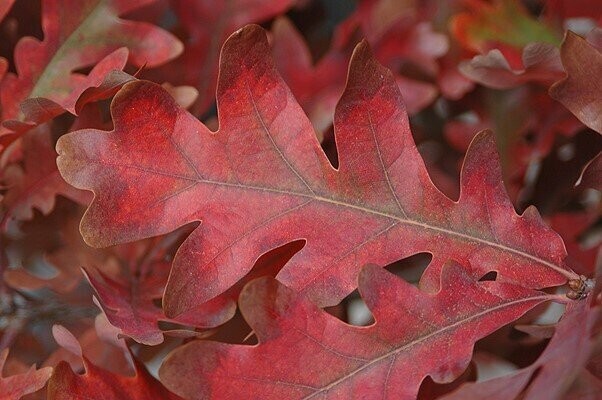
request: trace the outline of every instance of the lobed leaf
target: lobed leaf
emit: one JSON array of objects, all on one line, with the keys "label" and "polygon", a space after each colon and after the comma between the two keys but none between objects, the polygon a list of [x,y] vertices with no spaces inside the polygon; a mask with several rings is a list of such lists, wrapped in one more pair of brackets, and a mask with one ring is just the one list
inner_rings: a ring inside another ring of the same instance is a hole
[{"label": "lobed leaf", "polygon": [[29,132],[24,138],[23,147],[24,157],[24,169],[17,164],[11,164],[4,170],[3,179],[5,185],[9,188],[3,199],[4,212],[1,229],[6,230],[11,219],[22,221],[33,218],[33,210],[38,209],[45,215],[49,214],[54,207],[56,195],[61,195],[84,204],[90,201],[89,194],[75,189],[63,180],[56,166],[56,153],[53,147],[50,126],[41,126]]},{"label": "lobed leaf", "polygon": [[[29,125],[42,122],[66,110],[73,111],[79,95],[89,88],[100,85],[106,74],[115,69],[121,70],[129,56],[131,62],[139,66],[146,65],[153,66],[161,64],[182,52],[182,45],[173,35],[151,24],[123,19],[119,16],[146,5],[154,0],[84,0],[75,2],[63,0],[44,0],[42,4],[44,41],[29,37],[21,38],[15,49],[15,65],[17,73],[9,73],[2,81],[0,87],[0,101],[2,105],[2,121],[10,121],[7,126],[14,132],[27,130]],[[74,71],[89,66],[94,66],[90,74],[85,76]],[[21,109],[21,102],[28,100]]]},{"label": "lobed leaf", "polygon": [[355,288],[360,267],[368,263],[386,264],[420,252],[432,252],[433,259],[421,282],[423,289],[437,291],[441,266],[451,257],[463,265],[477,278],[491,271],[497,271],[499,280],[537,288],[559,285],[576,276],[564,263],[565,251],[561,238],[544,224],[533,207],[519,217],[505,193],[492,134],[485,131],[475,137],[467,154],[462,171],[460,199],[456,202],[444,196],[432,183],[414,143],[402,99],[392,74],[376,62],[365,42],[354,51],[346,88],[335,113],[335,134],[341,168],[335,170],[326,159],[307,118],[273,67],[265,34],[258,26],[249,26],[235,33],[224,45],[217,96],[220,132],[214,133],[177,105],[161,87],[147,82],[128,82],[116,96],[112,106],[114,131],[83,130],[63,136],[57,144],[59,171],[72,186],[95,191],[95,198],[82,220],[81,231],[89,245],[103,246],[166,233],[192,221],[203,221],[181,246],[174,261],[164,300],[166,315],[172,317],[205,302],[224,292],[247,273],[259,255],[288,242],[302,239],[307,243],[276,276],[285,285],[306,294],[321,305],[334,305]]},{"label": "lobed leaf", "polygon": [[298,246],[287,246],[268,253],[257,262],[250,273],[221,295],[204,304],[178,316],[174,319],[166,317],[162,309],[154,304],[154,300],[161,299],[166,284],[170,266],[168,262],[155,259],[145,260],[137,267],[138,273],[130,273],[129,279],[116,280],[93,267],[84,267],[84,273],[97,294],[97,302],[105,313],[110,323],[120,329],[122,333],[143,344],[156,345],[164,341],[163,335],[168,334],[185,337],[203,336],[191,330],[176,330],[166,331],[159,328],[159,322],[169,322],[185,326],[201,328],[211,328],[221,325],[233,317],[236,310],[236,301],[241,290],[247,282],[261,276],[274,276],[298,248]]},{"label": "lobed leaf", "polygon": [[506,89],[519,86],[528,82],[535,82],[549,85],[562,76],[563,70],[558,49],[554,46],[546,43],[530,43],[524,47],[522,55],[523,69],[512,69],[504,55],[497,49],[490,50],[486,55],[477,55],[472,60],[461,62],[458,69],[467,77],[486,86],[498,89]]},{"label": "lobed leaf", "polygon": [[78,400],[84,398],[100,398],[108,400],[119,400],[123,399],[140,400],[175,400],[180,398],[168,391],[154,378],[147,372],[143,365],[136,363],[136,375],[132,377],[118,375],[102,369],[85,360],[86,374],[82,375],[75,374],[66,362],[62,361],[55,367],[54,372],[48,383],[48,400]]},{"label": "lobed leaf", "polygon": [[[39,369],[38,370],[33,365],[27,372],[20,374],[7,377],[0,376],[0,398],[3,400],[17,400],[27,394],[33,393],[43,388],[52,373],[52,368],[47,367]],[[4,349],[0,354],[0,372],[2,372],[8,353],[8,349]]]},{"label": "lobed leaf", "polygon": [[99,367],[90,361],[83,355],[80,343],[67,329],[59,325],[55,325],[52,330],[55,338],[59,345],[82,359],[85,373],[81,375],[74,372],[66,361],[62,361],[56,365],[48,383],[47,396],[48,400],[66,400],[93,399],[118,400],[124,399],[139,400],[177,400],[181,398],[168,390],[146,370],[143,364],[136,359],[127,348],[124,343],[118,343],[118,346],[123,348],[132,361],[135,374],[134,376],[126,376],[114,373]]},{"label": "lobed leaf", "polygon": [[167,357],[160,369],[160,380],[169,388],[187,399],[285,398],[290,399],[415,399],[421,382],[427,375],[437,382],[449,382],[460,375],[470,362],[473,345],[479,339],[517,318],[533,307],[550,298],[546,294],[514,285],[491,282],[476,282],[458,264],[444,266],[441,277],[441,290],[433,295],[426,294],[381,268],[373,265],[362,270],[359,277],[359,290],[377,322],[367,327],[351,326],[324,312],[298,294],[269,278],[261,278],[248,284],[240,295],[240,310],[260,341],[256,346],[235,345],[206,341],[191,342],[177,349]]}]

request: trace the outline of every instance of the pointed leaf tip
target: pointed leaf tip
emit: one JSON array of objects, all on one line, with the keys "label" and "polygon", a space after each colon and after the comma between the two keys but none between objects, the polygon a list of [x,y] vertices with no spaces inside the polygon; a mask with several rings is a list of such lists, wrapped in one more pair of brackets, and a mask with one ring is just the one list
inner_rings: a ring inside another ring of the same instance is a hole
[{"label": "pointed leaf tip", "polygon": [[375,61],[373,52],[371,47],[369,43],[366,39],[362,39],[356,46],[352,54],[352,60],[361,60],[363,63],[366,60],[370,60]]},{"label": "pointed leaf tip", "polygon": [[530,220],[534,222],[543,223],[540,213],[534,205],[530,205],[523,211],[522,216],[524,218]]},{"label": "pointed leaf tip", "polygon": [[346,91],[354,87],[358,87],[365,91],[371,92],[379,90],[382,86],[389,85],[394,85],[395,80],[393,75],[389,69],[385,67],[376,59],[369,43],[364,39],[356,46],[351,57],[346,87]]},{"label": "pointed leaf tip", "polygon": [[491,129],[485,129],[480,131],[475,135],[470,144],[469,148],[479,149],[484,148],[491,148],[496,149],[495,135]]},{"label": "pointed leaf tip", "polygon": [[256,56],[257,51],[255,49],[260,49],[261,57],[270,58],[269,54],[270,50],[266,31],[260,25],[250,24],[232,33],[224,43],[221,51],[220,60],[220,74],[222,74],[222,70],[227,67],[230,62],[234,59],[239,59],[247,65],[252,65],[245,61],[252,61]]},{"label": "pointed leaf tip", "polygon": [[[468,148],[462,168],[461,181],[463,186],[467,186],[467,182],[473,178],[477,178],[477,183],[486,179],[493,185],[502,185],[503,188],[501,165],[494,134],[491,130],[487,129],[477,133],[472,140]],[[507,199],[503,199],[507,204],[511,205]]]},{"label": "pointed leaf tip", "polygon": [[260,26],[256,24],[249,24],[233,32],[225,42],[234,43],[238,41],[260,41],[265,38],[267,42],[267,37],[265,29]]}]

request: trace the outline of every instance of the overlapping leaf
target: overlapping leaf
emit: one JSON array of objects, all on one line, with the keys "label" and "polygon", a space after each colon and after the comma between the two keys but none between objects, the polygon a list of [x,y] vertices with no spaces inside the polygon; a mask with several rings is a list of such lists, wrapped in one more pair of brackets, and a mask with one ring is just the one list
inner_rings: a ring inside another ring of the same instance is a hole
[{"label": "overlapping leaf", "polygon": [[560,138],[573,136],[583,129],[583,124],[556,101],[550,98],[544,88],[534,88],[534,85],[525,85],[514,90],[502,91],[489,91],[484,102],[476,97],[468,112],[460,114],[455,118],[446,122],[445,132],[446,138],[453,147],[465,153],[477,130],[491,129],[496,133],[505,181],[511,198],[515,199],[521,191],[529,191],[529,186],[537,176],[531,173],[553,149],[555,144]]},{"label": "overlapping leaf", "polygon": [[564,105],[586,125],[602,134],[602,84],[599,78],[602,74],[602,54],[584,39],[569,31],[561,47],[561,58],[567,73],[567,77],[553,85],[550,89],[550,95]]},{"label": "overlapping leaf", "polygon": [[[122,333],[141,343],[149,345],[156,345],[162,342],[164,334],[174,334],[178,336],[201,336],[192,330],[165,331],[159,328],[159,322],[169,322],[184,326],[203,328],[213,328],[231,319],[236,309],[236,301],[242,288],[249,280],[262,276],[274,276],[299,246],[290,246],[275,250],[259,260],[249,274],[231,288],[216,298],[173,319],[166,317],[161,308],[153,302],[162,298],[171,263],[159,257],[132,262],[133,271],[129,271],[127,279],[115,279],[92,267],[85,267],[86,276],[98,296],[98,303],[105,313],[110,323],[120,329]],[[161,246],[156,246],[152,252],[162,253]]]},{"label": "overlapping leaf", "polygon": [[[86,359],[94,363],[95,366],[120,375],[132,375],[134,369],[130,357],[125,357],[123,340],[117,339],[116,329],[106,319],[105,314],[98,314],[94,320],[94,324],[75,336],[65,328],[62,330],[75,340],[70,342],[80,344],[75,349],[82,348],[81,352],[77,351],[73,352],[74,346],[69,346],[63,347],[64,341],[58,340],[59,347],[45,360],[43,365],[54,367],[64,361],[70,365],[72,370],[78,373],[85,371],[84,361],[81,355],[85,354]],[[58,333],[53,326],[52,333],[55,338]]]},{"label": "overlapping leaf", "polygon": [[[5,377],[0,376],[0,398],[3,400],[17,400],[27,394],[33,393],[43,388],[52,373],[52,369],[47,367],[36,370],[35,366],[32,366],[26,373]],[[8,353],[8,349],[4,349],[0,354],[0,373],[2,372]]]},{"label": "overlapping leaf", "polygon": [[[514,400],[521,394],[521,398],[527,400],[550,399],[570,398],[569,390],[579,376],[588,373],[585,368],[588,360],[595,348],[595,339],[591,337],[597,334],[595,326],[602,316],[600,307],[590,307],[592,298],[587,301],[569,304],[568,308],[557,326],[556,331],[543,354],[532,365],[505,376],[481,382],[466,384],[452,394],[444,397],[445,400],[474,400],[486,398],[494,398],[498,400]],[[592,386],[602,386],[602,381],[595,382],[595,378]]]},{"label": "overlapping leaf", "polygon": [[476,282],[459,266],[454,264],[443,267],[441,279],[441,291],[434,295],[428,295],[378,266],[367,266],[359,275],[359,291],[374,315],[375,323],[367,327],[350,326],[321,310],[298,294],[269,278],[262,278],[249,283],[242,292],[239,300],[241,311],[257,336],[259,344],[255,346],[234,345],[205,341],[196,341],[183,346],[169,356],[160,369],[161,381],[169,388],[187,399],[283,398],[294,399],[415,399],[421,382],[428,374],[437,382],[449,382],[461,374],[471,359],[472,347],[477,340],[515,319],[551,296],[514,285],[491,282]]},{"label": "overlapping leaf", "polygon": [[136,363],[136,375],[132,377],[117,375],[97,367],[93,364],[85,361],[86,369],[86,374],[80,375],[74,373],[66,362],[61,362],[56,366],[48,384],[48,400],[78,400],[84,398],[101,398],[111,400],[131,399],[136,400],[152,400],[179,399],[179,397],[168,391],[154,378],[147,372],[143,365]]},{"label": "overlapping leaf", "polygon": [[[57,107],[69,110],[83,91],[89,87],[98,85],[109,71],[123,68],[128,56],[128,52],[119,48],[126,47],[130,50],[130,60],[136,65],[158,65],[174,57],[182,51],[182,45],[172,35],[150,24],[122,19],[118,17],[153,1],[149,0],[126,1],[120,0],[87,0],[74,2],[61,0],[45,0],[42,5],[44,38],[42,42],[30,37],[21,39],[15,49],[16,74],[9,73],[2,82],[0,97],[2,105],[2,121],[18,120],[9,125],[14,130],[26,129],[17,122],[28,122],[42,119],[45,113],[56,114]],[[74,71],[89,66],[94,66],[90,75],[85,76]],[[30,99],[24,110],[20,110],[21,102]]]},{"label": "overlapping leaf", "polygon": [[[19,137],[19,133],[23,133],[36,126],[50,120],[67,111],[77,115],[86,103],[108,97],[116,92],[106,91],[107,84],[114,86],[111,78],[116,74],[124,84],[128,79],[129,75],[120,70],[125,66],[128,56],[128,52],[126,48],[121,48],[113,52],[97,63],[87,76],[74,75],[82,79],[64,98],[58,98],[52,90],[46,97],[31,97],[24,100],[19,104],[20,114],[16,119],[5,120],[2,127],[14,130],[18,134],[10,136]],[[0,90],[11,90],[10,88],[4,89],[0,88]],[[90,93],[96,94],[90,97]]]},{"label": "overlapping leaf", "polygon": [[517,215],[504,190],[492,135],[484,131],[474,139],[463,166],[460,197],[457,203],[440,193],[432,183],[414,144],[400,94],[391,73],[376,62],[365,42],[355,50],[346,89],[335,113],[335,132],[341,168],[335,170],[326,159],[304,114],[273,67],[265,34],[259,27],[250,26],[234,34],[224,45],[218,90],[219,132],[213,133],[174,103],[170,96],[157,85],[143,82],[128,83],[117,95],[112,106],[115,131],[82,130],[62,137],[57,145],[59,170],[71,185],[95,191],[95,199],[83,219],[81,231],[87,242],[100,247],[169,232],[188,222],[202,220],[201,225],[188,237],[176,255],[164,301],[167,316],[174,316],[207,301],[225,291],[247,273],[259,255],[288,242],[304,238],[306,244],[277,275],[280,281],[324,305],[335,304],[354,288],[360,267],[370,261],[383,265],[424,250],[433,254],[433,260],[421,283],[424,289],[437,290],[441,266],[451,257],[466,266],[475,278],[497,270],[498,279],[536,288],[557,285],[577,276],[562,263],[566,253],[561,239],[542,222],[535,209],[530,208],[521,216]]},{"label": "overlapping leaf", "polygon": [[504,55],[498,49],[493,49],[485,55],[477,55],[471,60],[460,64],[459,68],[464,75],[477,82],[486,86],[499,89],[505,89],[518,86],[528,82],[536,82],[546,84],[551,84],[563,76],[563,70],[558,49],[554,46],[546,43],[530,43],[524,47],[522,55],[523,69],[512,69]]},{"label": "overlapping leaf", "polygon": [[[377,59],[393,70],[404,64],[418,65],[428,74],[435,75],[438,70],[436,59],[445,53],[448,45],[445,37],[433,31],[430,24],[417,22],[406,18],[396,21],[383,32],[379,30],[369,22],[374,19],[375,3],[363,8],[362,12],[355,13],[342,23],[333,42],[331,49],[314,66],[307,46],[300,34],[288,20],[281,18],[274,23],[272,31],[272,45],[276,66],[298,101],[307,113],[318,133],[322,133],[331,127],[335,107],[345,85],[345,75],[354,37],[351,33],[360,28],[374,48]],[[412,115],[422,110],[434,101],[437,95],[437,89],[432,83],[409,78],[400,74],[395,74],[396,81],[403,95],[408,113]]]},{"label": "overlapping leaf", "polygon": [[49,127],[43,126],[30,132],[24,137],[24,169],[17,164],[12,164],[5,169],[3,178],[4,184],[9,188],[3,200],[4,212],[2,230],[6,230],[9,219],[24,220],[33,218],[33,209],[39,209],[43,214],[47,214],[54,208],[55,196],[61,195],[83,203],[89,201],[89,194],[75,189],[65,182],[60,175],[55,162],[56,154],[53,145]]},{"label": "overlapping leaf", "polygon": [[56,366],[48,383],[48,400],[78,400],[84,398],[89,398],[113,400],[129,399],[136,400],[176,400],[180,398],[169,391],[147,371],[145,367],[132,356],[135,373],[134,377],[119,375],[98,367],[88,360],[82,353],[79,342],[65,329],[61,327],[55,327],[54,332],[55,338],[60,341],[62,346],[82,357],[85,370],[85,374],[81,375],[74,373],[67,362],[63,361]]}]

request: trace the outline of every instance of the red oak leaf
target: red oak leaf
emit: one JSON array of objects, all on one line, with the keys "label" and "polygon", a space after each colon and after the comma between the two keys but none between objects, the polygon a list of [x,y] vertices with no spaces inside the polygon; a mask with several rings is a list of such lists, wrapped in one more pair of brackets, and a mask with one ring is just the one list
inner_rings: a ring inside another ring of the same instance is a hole
[{"label": "red oak leaf", "polygon": [[[43,388],[52,373],[52,368],[47,367],[36,370],[35,366],[32,366],[26,373],[5,377],[0,377],[0,399],[5,400],[18,400],[23,396],[37,391]],[[4,349],[0,354],[0,373],[2,372],[8,353],[8,349]]]},{"label": "red oak leaf", "polygon": [[428,375],[436,382],[450,382],[461,374],[470,361],[474,342],[516,319],[530,309],[553,296],[514,285],[495,282],[475,282],[462,267],[452,263],[442,268],[441,291],[433,295],[426,294],[374,264],[363,269],[359,276],[359,290],[377,322],[367,327],[351,326],[324,312],[295,292],[268,278],[261,278],[248,284],[240,295],[239,306],[245,318],[257,336],[259,344],[255,346],[235,345],[206,341],[195,341],[181,347],[168,356],[160,370],[161,382],[187,399],[232,399],[249,397],[267,399],[369,399],[415,399],[421,382]]},{"label": "red oak leaf", "polygon": [[331,126],[334,109],[344,86],[344,69],[347,65],[345,55],[337,52],[332,52],[328,54],[314,67],[309,49],[302,36],[288,19],[281,17],[272,24],[272,51],[276,66],[297,100],[306,112],[316,131],[321,136]]},{"label": "red oak leaf", "polygon": [[[2,218],[0,222],[0,231],[7,233],[26,220],[31,220],[36,209],[44,215],[49,215],[54,209],[58,195],[82,204],[88,204],[92,198],[88,192],[76,190],[65,182],[59,173],[56,164],[56,154],[53,143],[52,134],[63,127],[54,120],[38,126],[26,133],[13,149],[22,151],[22,154],[12,150],[11,155],[17,154],[23,158],[22,162],[10,164],[3,170],[3,183],[8,188],[2,201]],[[83,278],[78,262],[91,258],[93,252],[81,239],[79,234],[74,238],[65,227],[74,227],[74,224],[60,223],[60,230],[52,226],[46,236],[52,236],[57,231],[63,231],[67,247],[66,252],[60,257],[60,251],[55,252],[56,258],[51,255],[47,258],[52,267],[40,269],[40,263],[35,268],[36,272],[31,271],[25,266],[4,271],[3,278],[12,288],[33,290],[47,287],[58,293],[65,294],[71,292]],[[103,127],[96,107],[87,107],[81,111],[71,128],[76,129],[87,127]],[[71,222],[68,217],[62,221]],[[76,243],[80,246],[68,246]]]},{"label": "red oak leaf", "polygon": [[[442,95],[456,101],[473,88],[474,84],[458,72],[457,65],[462,53],[446,35],[435,31],[436,21],[456,11],[459,6],[458,1],[438,2],[415,2],[380,0],[364,0],[359,2],[357,11],[338,27],[334,40],[339,49],[344,45],[350,48],[350,43],[356,36],[357,29],[361,27],[361,32],[374,47],[378,60],[394,71],[406,69],[409,65],[420,71],[419,75],[426,76],[431,80],[435,78]],[[413,84],[420,84],[419,91],[411,87],[400,86],[409,113],[418,112],[431,103],[437,94],[435,87],[428,82],[412,80]]]},{"label": "red oak leaf", "polygon": [[217,326],[231,318],[235,310],[235,306],[229,298],[217,298],[187,313],[179,315],[177,319],[166,318],[160,307],[153,302],[162,298],[170,267],[167,256],[168,248],[182,235],[177,232],[156,241],[149,241],[145,243],[134,243],[115,248],[120,265],[125,265],[125,270],[113,276],[89,265],[83,267],[85,275],[98,296],[96,302],[104,312],[109,322],[124,334],[143,344],[154,345],[162,343],[164,333],[185,337],[198,336],[193,330],[163,331],[158,326],[159,320],[187,326],[204,328]]},{"label": "red oak leaf", "polygon": [[561,47],[561,58],[567,74],[566,78],[556,83],[550,88],[549,92],[552,97],[560,102],[574,114],[579,120],[592,129],[602,134],[602,83],[600,79],[602,75],[602,54],[584,39],[569,31]]},{"label": "red oak leaf", "polygon": [[[182,49],[181,43],[169,33],[147,23],[119,19],[119,15],[126,14],[154,0],[125,1],[121,0],[87,0],[74,2],[62,0],[45,0],[42,5],[44,38],[42,42],[29,36],[21,39],[15,49],[15,61],[17,74],[7,74],[0,87],[0,98],[2,105],[2,121],[13,120],[25,121],[44,117],[45,113],[56,114],[58,106],[68,110],[73,100],[88,87],[98,85],[101,76],[111,70],[122,68],[127,52],[119,51],[96,66],[88,77],[73,72],[78,69],[94,65],[116,50],[125,46],[130,50],[130,60],[136,65],[158,65],[178,55]],[[24,109],[25,115],[19,109],[21,102],[30,98]],[[33,100],[41,97],[47,100]]]},{"label": "red oak leaf", "polygon": [[90,200],[89,193],[82,192],[65,183],[58,170],[55,162],[56,156],[51,137],[50,127],[43,125],[29,132],[24,136],[23,149],[24,155],[23,168],[17,164],[11,164],[4,171],[3,182],[8,188],[3,201],[4,212],[0,227],[3,231],[7,230],[10,220],[27,220],[33,218],[33,210],[37,209],[46,215],[54,208],[55,196],[61,195],[84,204]]},{"label": "red oak leaf", "polygon": [[437,290],[441,266],[450,258],[462,263],[477,277],[497,270],[498,279],[536,288],[557,285],[579,277],[564,265],[565,250],[561,238],[544,224],[534,207],[518,216],[506,194],[491,133],[478,134],[468,152],[462,172],[460,200],[453,202],[434,187],[413,141],[401,96],[391,72],[376,62],[365,42],[354,51],[346,89],[335,113],[335,133],[340,163],[337,171],[331,166],[317,141],[310,123],[271,63],[265,32],[255,25],[236,32],[224,45],[218,90],[219,132],[213,133],[184,110],[178,108],[170,96],[157,85],[143,82],[128,83],[115,97],[112,108],[115,131],[84,130],[61,137],[57,145],[59,170],[67,181],[77,187],[95,191],[96,197],[82,220],[81,231],[87,242],[99,247],[170,232],[188,222],[203,220],[180,248],[173,265],[164,300],[166,315],[172,317],[222,294],[248,272],[259,255],[288,242],[303,239],[307,243],[278,274],[279,281],[306,294],[321,305],[334,305],[355,288],[360,267],[370,262],[384,265],[419,252],[431,252],[434,258],[420,283],[424,289]]},{"label": "red oak leaf", "polygon": [[117,375],[97,367],[88,361],[84,361],[86,372],[83,376],[73,372],[68,363],[63,361],[55,367],[52,376],[48,382],[48,400],[79,400],[85,398],[100,398],[110,400],[175,400],[180,398],[167,390],[156,379],[152,377],[140,363],[136,362],[136,375],[133,377]]},{"label": "red oak leaf", "polygon": [[406,61],[416,65],[425,73],[433,74],[437,72],[437,64],[436,59],[444,55],[449,47],[449,40],[444,34],[433,31],[432,23],[421,19],[422,10],[417,6],[402,2],[380,1],[369,0],[360,2],[357,11],[340,24],[333,40],[335,48],[341,50],[345,47],[350,48],[358,28],[373,47],[380,60],[389,67],[396,70]]},{"label": "red oak leaf", "polygon": [[560,59],[559,50],[555,46],[545,43],[530,43],[524,47],[522,55],[523,68],[519,70],[512,69],[503,54],[497,49],[493,49],[485,55],[477,55],[472,60],[463,62],[459,66],[460,71],[469,78],[483,85],[498,89],[505,89],[515,87],[528,82],[535,82],[548,85],[556,81],[565,74]]},{"label": "red oak leaf", "polygon": [[[110,329],[115,329],[108,322],[105,317],[101,312],[94,320],[94,325],[86,329],[77,335],[77,342],[80,346],[75,346],[76,351],[79,348],[85,349],[86,360],[91,360],[98,367],[117,374],[130,375],[134,372],[130,357],[124,357],[124,350],[123,341],[116,343],[115,335],[108,339],[105,333]],[[72,352],[73,346],[62,347],[64,343],[59,339],[59,347],[50,354],[42,365],[54,367],[63,361],[65,361],[70,365],[72,370],[78,373],[85,371],[84,361],[80,352]],[[56,334],[56,327],[51,333]],[[65,329],[70,336],[74,336]]]},{"label": "red oak leaf", "polygon": [[153,304],[153,300],[161,298],[163,288],[167,280],[167,274],[162,272],[169,266],[167,264],[161,270],[155,265],[153,271],[153,275],[158,272],[164,275],[163,281],[156,279],[141,280],[141,284],[137,285],[135,280],[130,286],[109,277],[91,267],[85,269],[87,278],[99,298],[94,300],[102,308],[111,324],[120,329],[121,333],[140,343],[148,345],[157,345],[163,342],[165,333],[183,337],[192,337],[198,335],[192,330],[181,329],[174,331],[167,331],[160,329],[158,325],[160,321],[201,328],[214,327],[224,323],[233,316],[235,309],[228,304],[220,297],[186,313],[180,315],[175,319],[167,318],[159,307]]},{"label": "red oak leaf", "polygon": [[565,313],[558,324],[554,335],[545,350],[535,363],[508,375],[486,381],[466,384],[452,394],[442,397],[446,400],[473,400],[488,398],[494,398],[498,400],[514,400],[522,392],[521,399],[529,400],[548,399],[552,400],[563,398],[563,394],[569,391],[571,385],[577,376],[583,372],[590,355],[594,349],[595,339],[591,337],[596,322],[600,317],[600,307],[590,308],[590,301],[569,304]]},{"label": "red oak leaf", "polygon": [[260,258],[252,271],[234,286],[216,298],[172,319],[166,317],[162,310],[154,304],[152,300],[161,299],[167,281],[170,265],[167,261],[155,261],[138,266],[135,274],[126,282],[116,280],[91,267],[85,268],[86,276],[98,297],[98,302],[111,324],[120,329],[122,333],[143,344],[156,345],[163,342],[163,334],[174,334],[180,336],[200,336],[193,331],[163,331],[158,326],[159,321],[169,322],[193,327],[206,328],[216,327],[232,318],[236,309],[236,300],[245,283],[260,276],[274,276],[298,249],[298,246],[287,246],[271,252]]},{"label": "red oak leaf", "polygon": [[[420,20],[416,15],[419,7],[401,2],[377,1],[360,1],[357,10],[337,27],[330,50],[313,66],[310,54],[306,44],[293,25],[285,18],[280,18],[274,23],[272,44],[276,66],[320,134],[331,126],[336,103],[344,88],[348,61],[359,34],[364,35],[374,50],[377,59],[393,71],[398,71],[409,65],[421,70],[422,74],[433,81],[439,70],[437,60],[447,52],[449,46],[447,36],[434,31],[430,22]],[[411,78],[400,73],[395,78],[403,96],[408,114],[415,114],[427,107],[438,96],[437,88],[432,82]]]},{"label": "red oak leaf", "polygon": [[[120,71],[125,66],[128,56],[127,48],[120,48],[107,56],[96,65],[87,76],[81,78],[81,80],[65,98],[52,100],[52,93],[45,97],[31,97],[22,101],[20,105],[22,120],[7,120],[3,122],[3,126],[21,134],[38,125],[52,119],[66,111],[77,114],[86,103],[108,97],[115,93],[105,89],[107,79],[110,83],[115,71],[121,72],[122,76],[130,76]],[[83,99],[79,99],[85,92],[87,94]],[[90,96],[90,92],[96,93],[96,96]],[[121,85],[128,80],[122,79]]]},{"label": "red oak leaf", "polygon": [[110,400],[120,400],[124,399],[133,400],[176,400],[181,398],[168,390],[147,371],[145,367],[132,356],[135,373],[134,377],[119,375],[98,367],[91,362],[82,354],[79,342],[64,328],[54,326],[53,331],[56,339],[60,342],[61,346],[65,347],[70,351],[82,357],[85,373],[81,375],[74,373],[67,362],[62,361],[55,367],[48,383],[48,400],[74,400],[96,398]]}]

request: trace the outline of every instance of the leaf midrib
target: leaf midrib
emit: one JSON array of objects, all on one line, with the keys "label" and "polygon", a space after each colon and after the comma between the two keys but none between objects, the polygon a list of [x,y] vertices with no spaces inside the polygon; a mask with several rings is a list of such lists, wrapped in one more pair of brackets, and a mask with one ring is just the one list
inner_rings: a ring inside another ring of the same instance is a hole
[{"label": "leaf midrib", "polygon": [[196,184],[188,186],[188,191],[199,184],[204,184],[248,190],[260,191],[300,197],[341,207],[349,208],[365,213],[390,219],[403,224],[414,226],[452,236],[459,237],[466,240],[496,248],[509,252],[544,265],[549,268],[568,278],[572,277],[570,272],[552,263],[518,249],[512,248],[496,242],[437,226],[387,213],[382,211],[376,210],[334,199],[317,195],[278,189],[247,185],[238,183],[223,182],[158,171],[134,165],[126,165],[116,164],[95,160],[86,160],[87,163],[91,163],[122,168],[130,168],[140,170],[144,172],[193,182]]},{"label": "leaf midrib", "polygon": [[[468,324],[474,320],[499,310],[517,305],[524,302],[535,302],[538,304],[544,301],[553,300],[557,296],[546,294],[515,300],[489,308],[436,330],[426,335],[417,338],[369,361],[338,379],[322,387],[311,386],[294,382],[279,381],[268,379],[255,377],[228,375],[228,378],[235,379],[251,380],[273,384],[279,384],[313,390],[313,393],[307,395],[299,400],[308,400],[333,388],[368,368],[390,357],[395,357],[401,352],[406,350],[411,347],[422,343],[434,337],[465,324]],[[389,366],[387,378],[391,371],[393,363]]]},{"label": "leaf midrib", "polygon": [[554,295],[540,295],[527,298],[524,298],[501,304],[472,315],[466,318],[462,319],[428,334],[415,339],[410,342],[392,350],[372,360],[350,372],[333,382],[325,386],[320,388],[313,393],[302,398],[301,400],[307,400],[312,398],[319,394],[327,391],[375,364],[390,357],[395,356],[399,353],[443,333],[465,324],[468,324],[472,321],[493,312],[525,302],[541,302],[552,299]]}]

